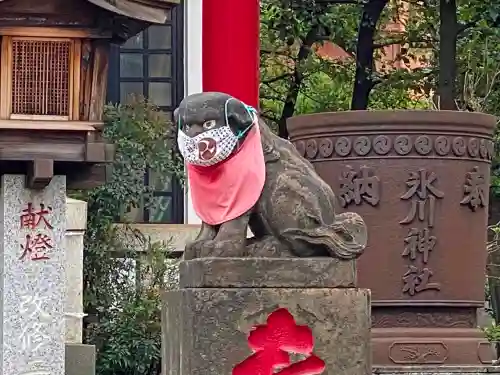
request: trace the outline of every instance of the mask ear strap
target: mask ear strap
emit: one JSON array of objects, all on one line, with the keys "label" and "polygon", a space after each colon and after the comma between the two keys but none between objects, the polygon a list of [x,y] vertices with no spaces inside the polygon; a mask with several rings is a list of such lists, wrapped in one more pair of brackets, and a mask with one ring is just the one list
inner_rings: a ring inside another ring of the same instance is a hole
[{"label": "mask ear strap", "polygon": [[224,107],[225,122],[226,126],[229,126],[228,113],[227,106],[228,108],[228,103],[229,101],[234,99],[235,98],[231,97],[230,98],[226,100]]},{"label": "mask ear strap", "polygon": [[257,115],[257,111],[254,107],[247,105],[245,105],[245,108],[250,116],[251,116],[254,121],[255,121]]},{"label": "mask ear strap", "polygon": [[[244,130],[240,130],[236,135],[238,139],[242,138],[246,132],[248,132],[256,120],[257,112],[254,108],[243,103],[246,110],[249,115],[253,120],[251,124],[245,129]],[[229,126],[228,113],[227,109],[228,103],[231,100],[236,100],[234,99],[236,98],[232,97],[228,99],[227,99],[224,106],[225,117],[226,125]]]},{"label": "mask ear strap", "polygon": [[240,130],[236,136],[239,139],[244,136],[244,134],[248,132],[251,128],[253,124],[254,124],[256,119],[257,113],[256,109],[251,106],[244,104],[244,106],[247,112],[252,119],[252,123],[245,129],[244,130]]},{"label": "mask ear strap", "polygon": [[179,108],[178,123],[178,130],[182,130],[182,128],[181,123],[182,125],[180,113],[181,109]]}]

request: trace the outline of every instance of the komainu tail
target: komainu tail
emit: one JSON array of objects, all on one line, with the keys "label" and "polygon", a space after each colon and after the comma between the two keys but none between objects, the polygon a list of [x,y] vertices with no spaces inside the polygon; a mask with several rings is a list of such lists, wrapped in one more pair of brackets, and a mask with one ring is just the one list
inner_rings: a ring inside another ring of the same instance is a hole
[{"label": "komainu tail", "polygon": [[295,240],[326,248],[332,257],[348,260],[359,257],[363,252],[367,244],[367,228],[365,222],[358,213],[349,212],[336,215],[336,219],[334,224],[329,226],[320,226],[310,229],[291,229],[284,231],[287,236],[292,235]]}]

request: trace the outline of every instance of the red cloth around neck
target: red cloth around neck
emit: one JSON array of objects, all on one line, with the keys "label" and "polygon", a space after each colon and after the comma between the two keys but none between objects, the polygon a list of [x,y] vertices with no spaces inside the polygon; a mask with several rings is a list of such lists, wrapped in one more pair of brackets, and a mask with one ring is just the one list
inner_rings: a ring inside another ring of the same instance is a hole
[{"label": "red cloth around neck", "polygon": [[262,192],[265,181],[265,164],[262,147],[259,125],[256,123],[249,132],[239,149],[228,159],[213,166],[205,167],[186,164],[189,187],[189,190],[195,211],[202,221],[211,225],[218,225],[236,218],[250,210],[258,200]]}]

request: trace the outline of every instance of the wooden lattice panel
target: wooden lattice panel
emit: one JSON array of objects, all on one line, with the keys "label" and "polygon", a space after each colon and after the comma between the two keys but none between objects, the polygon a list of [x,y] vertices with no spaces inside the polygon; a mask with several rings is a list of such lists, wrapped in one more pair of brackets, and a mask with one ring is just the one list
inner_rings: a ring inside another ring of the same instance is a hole
[{"label": "wooden lattice panel", "polygon": [[62,116],[66,117],[70,115],[70,97],[71,51],[72,45],[70,40],[33,40],[16,38],[12,40],[12,79],[11,114],[42,116]]}]

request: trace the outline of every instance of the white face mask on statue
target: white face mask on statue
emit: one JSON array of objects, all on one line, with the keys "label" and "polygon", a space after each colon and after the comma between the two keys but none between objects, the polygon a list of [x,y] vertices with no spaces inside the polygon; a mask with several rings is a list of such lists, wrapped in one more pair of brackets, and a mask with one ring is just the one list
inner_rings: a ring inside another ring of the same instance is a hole
[{"label": "white face mask on statue", "polygon": [[212,166],[223,161],[229,157],[237,146],[239,140],[251,127],[255,121],[255,109],[250,107],[246,107],[250,115],[254,117],[254,121],[248,128],[236,135],[232,131],[228,124],[227,109],[227,104],[230,99],[225,104],[225,117],[226,125],[222,127],[211,129],[204,132],[193,137],[190,137],[181,130],[181,126],[179,126],[177,139],[179,150],[183,157],[186,163],[198,166]]}]

